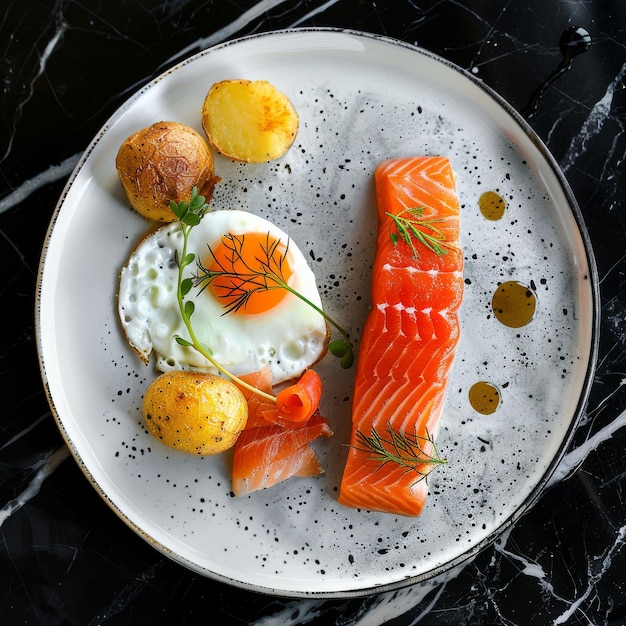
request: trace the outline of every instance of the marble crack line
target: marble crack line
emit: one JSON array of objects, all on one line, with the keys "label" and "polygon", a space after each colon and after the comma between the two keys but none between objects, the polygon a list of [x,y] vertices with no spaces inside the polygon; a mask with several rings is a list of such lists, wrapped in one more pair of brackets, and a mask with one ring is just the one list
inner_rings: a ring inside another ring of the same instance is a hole
[{"label": "marble crack line", "polygon": [[[569,608],[556,618],[553,623],[555,626],[566,623],[580,608],[583,602],[590,597],[592,593],[595,593],[595,589],[597,584],[609,570],[612,564],[613,556],[617,555],[624,545],[626,538],[626,526],[622,526],[617,532],[615,542],[606,552],[603,558],[599,557],[595,560],[601,560],[601,565],[600,570],[594,573],[590,571],[589,579],[587,587],[584,592],[575,601],[571,602]],[[589,568],[590,570],[593,559],[589,559]]]},{"label": "marble crack line", "polygon": [[[425,584],[418,584],[394,591],[385,592],[379,595],[363,614],[357,617],[349,626],[376,626],[387,623],[406,614],[423,601],[428,593],[435,587],[441,584],[440,588],[431,602],[412,623],[415,623],[430,611],[439,598],[445,587],[445,581],[443,584],[435,579]],[[449,580],[451,576],[447,576],[445,580]]]},{"label": "marble crack line", "polygon": [[619,267],[626,257],[626,252],[620,258],[616,260],[616,261],[604,274],[599,280],[599,285],[602,285],[604,283],[605,279],[610,277],[615,269]]},{"label": "marble crack line", "polygon": [[13,125],[13,132],[8,142],[7,148],[4,155],[0,158],[0,162],[4,160],[10,153],[12,147],[14,135],[16,130],[17,119],[21,118],[21,113],[24,107],[30,100],[34,92],[34,87],[36,82],[44,73],[46,68],[47,62],[67,28],[67,24],[62,19],[58,24],[57,28],[45,47],[43,53],[39,56],[38,68],[35,74],[28,84],[29,88],[28,91],[17,105],[16,110],[16,118]]},{"label": "marble crack line", "polygon": [[100,626],[121,613],[133,603],[146,586],[155,578],[162,566],[162,561],[158,561],[142,572],[140,575],[136,576],[114,596],[109,605],[105,608],[89,622],[89,626]]},{"label": "marble crack line", "polygon": [[37,495],[45,479],[52,475],[59,465],[65,460],[70,457],[69,449],[64,445],[50,453],[36,464],[37,471],[34,477],[23,492],[0,509],[0,528],[8,518],[21,508],[29,501]]},{"label": "marble crack line", "polygon": [[549,488],[565,479],[575,471],[584,461],[589,454],[594,451],[605,441],[611,438],[613,434],[626,425],[626,411],[623,411],[617,418],[590,437],[582,444],[564,456],[549,481],[546,488]]},{"label": "marble crack line", "polygon": [[45,421],[51,417],[51,412],[47,411],[21,431],[8,440],[4,444],[0,446],[0,452],[11,446],[15,442],[20,440],[26,435],[34,429],[41,423]]},{"label": "marble crack line", "polygon": [[324,12],[327,9],[331,7],[339,2],[339,0],[328,0],[327,2],[319,6],[297,20],[291,24],[290,28],[294,28],[298,26],[313,17]]},{"label": "marble crack line", "polygon": [[[504,16],[504,14],[510,5],[512,0],[509,0],[505,6],[501,8],[500,12],[492,23],[487,20],[477,11],[470,9],[464,2],[454,1],[450,4],[456,5],[460,9],[474,17],[477,21],[481,23],[486,27],[487,31],[486,35],[482,37],[483,45],[485,44],[495,31],[498,23]],[[480,49],[478,53],[480,55]]]},{"label": "marble crack line", "polygon": [[198,40],[179,51],[175,56],[171,57],[163,64],[168,66],[173,63],[178,59],[189,56],[192,52],[203,50],[224,41],[228,39],[247,25],[264,13],[284,3],[287,0],[262,0],[240,15],[237,19],[218,30],[209,36]]},{"label": "marble crack line", "polygon": [[617,90],[623,88],[623,80],[626,75],[626,64],[624,64],[616,77],[608,86],[603,96],[592,108],[581,129],[570,145],[561,163],[561,167],[565,173],[572,168],[578,158],[586,152],[587,145],[590,139],[600,133],[604,124],[610,115],[614,96]]},{"label": "marble crack line", "polygon": [[[447,581],[441,584],[432,599],[424,609],[416,617],[411,624],[417,624],[425,617],[432,612],[436,612],[434,609],[438,601],[445,590],[447,585]],[[448,579],[456,578],[460,572],[465,568],[465,563],[462,567],[458,567],[451,571],[452,573],[449,574]]]},{"label": "marble crack line", "polygon": [[0,214],[21,203],[29,196],[38,189],[43,186],[69,176],[75,167],[83,153],[78,153],[66,159],[58,165],[54,165],[30,179],[26,180],[5,197],[0,200]]},{"label": "marble crack line", "polygon": [[[453,3],[472,16],[484,26],[487,32],[481,36],[481,43],[469,66],[470,71],[477,72],[480,67],[497,60],[511,56],[511,54],[539,48],[538,44],[525,44],[519,39],[506,32],[500,31],[497,28],[498,23],[503,19],[507,10],[512,5],[512,0],[510,0],[501,8],[499,13],[491,23],[488,21],[477,12],[469,9],[463,2],[453,2]],[[491,44],[497,46],[496,34],[501,36],[514,43],[515,50],[492,56],[487,59],[479,63],[478,59],[483,53],[487,45]]]},{"label": "marble crack line", "polygon": [[[433,589],[438,589],[430,602],[411,623],[416,624],[430,612],[434,612],[434,608],[449,581],[455,579],[466,566],[465,562],[438,576],[424,583],[418,583],[398,590],[383,592],[377,595],[369,605],[362,609],[352,617],[343,617],[342,622],[343,626],[378,626],[389,622],[406,614],[420,604]],[[249,626],[298,626],[307,623],[325,614],[324,606],[325,600],[299,600],[288,602],[281,611],[256,621]]]},{"label": "marble crack line", "polygon": [[[626,379],[622,378],[617,386],[606,394],[601,401],[593,410],[585,412],[581,417],[578,427],[580,429],[586,426],[593,421],[594,418],[601,414],[605,406],[610,403],[616,394],[623,392],[623,388],[626,383]],[[606,358],[607,359],[612,359],[610,351]]]},{"label": "marble crack line", "polygon": [[46,46],[39,60],[39,70],[31,83],[31,87],[35,80],[41,76],[45,71],[47,62],[56,47],[58,42],[61,38],[67,29],[67,24],[64,20],[60,20],[57,28],[54,34]]},{"label": "marble crack line", "polygon": [[553,597],[561,601],[566,602],[566,600],[555,593],[553,586],[547,579],[547,575],[543,568],[540,564],[513,552],[505,548],[509,541],[510,535],[516,526],[512,526],[502,533],[494,544],[494,549],[510,560],[518,563],[522,565],[521,574],[536,579],[543,591],[548,593]]},{"label": "marble crack line", "polygon": [[322,600],[305,599],[295,602],[289,602],[282,611],[269,616],[264,617],[249,626],[295,626],[304,624],[322,615],[321,607],[326,602]]},{"label": "marble crack line", "polygon": [[[21,266],[24,268],[34,277],[36,274],[18,247],[1,228],[0,230],[0,237],[13,251],[18,257],[21,263]],[[8,282],[4,288],[0,290],[0,295],[3,295],[12,285],[18,281],[18,274],[15,274],[12,279]]]},{"label": "marble crack line", "polygon": [[[548,582],[546,573],[541,565],[513,552],[505,547],[509,543],[510,535],[516,526],[512,526],[503,532],[494,544],[494,549],[508,558],[521,564],[522,568],[521,573],[527,576],[536,578],[542,589],[560,601],[569,605],[568,610],[561,615],[554,623],[555,625],[565,623],[591,593],[595,584],[599,581],[610,565],[613,554],[620,550],[625,541],[626,527],[619,528],[616,541],[604,558],[602,570],[595,574],[590,574],[590,583],[585,593],[576,601],[572,602],[556,594],[552,585]],[[601,443],[609,439],[618,430],[626,425],[626,410],[620,416],[591,437],[582,445],[565,455],[548,484],[547,489],[563,480],[583,463],[588,454],[598,448]]]}]

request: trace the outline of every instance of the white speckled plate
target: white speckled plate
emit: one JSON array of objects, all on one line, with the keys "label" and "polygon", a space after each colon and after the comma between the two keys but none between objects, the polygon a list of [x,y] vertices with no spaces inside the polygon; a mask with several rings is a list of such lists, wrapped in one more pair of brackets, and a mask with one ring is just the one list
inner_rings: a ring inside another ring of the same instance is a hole
[{"label": "white speckled plate", "polygon": [[[350,596],[424,580],[473,555],[519,517],[545,485],[569,441],[587,395],[593,371],[597,338],[597,282],[590,252],[573,196],[548,151],[511,109],[473,77],[426,52],[398,42],[358,33],[316,29],[279,32],[250,37],[207,50],[174,67],[131,98],[109,121],[87,149],[61,197],[45,243],[40,271],[37,325],[42,374],[56,420],[78,464],[111,508],[154,547],[195,571],[250,589],[291,596],[309,595]],[[238,499],[230,493],[229,455],[199,459],[167,449],[147,434],[141,423],[141,398],[155,368],[142,365],[128,347],[117,323],[116,296],[118,273],[130,251],[150,226],[127,207],[113,164],[119,145],[131,133],[161,119],[178,120],[201,130],[199,110],[212,82],[235,77],[268,79],[290,96],[302,119],[296,143],[283,159],[263,165],[238,165],[218,157],[215,168],[223,179],[214,198],[214,207],[243,208],[267,217],[289,232],[311,262],[327,309],[358,337],[368,306],[369,269],[374,250],[375,212],[372,173],[378,161],[398,156],[440,153],[449,157],[457,174],[461,200],[466,289],[461,311],[462,334],[448,393],[438,446],[450,463],[431,474],[429,499],[422,515],[417,519],[353,510],[336,503],[348,435],[353,370],[341,372],[330,358],[318,368],[326,383],[322,408],[337,433],[333,439],[315,442],[326,473],[316,478],[294,478],[281,486]],[[516,330],[500,324],[492,313],[490,301],[498,282],[516,280],[535,288],[538,310],[530,324]],[[474,411],[468,399],[469,388],[479,380],[496,384],[503,398],[497,412],[487,416]],[[479,195],[495,189],[508,203],[504,218],[489,222],[478,210]]]}]

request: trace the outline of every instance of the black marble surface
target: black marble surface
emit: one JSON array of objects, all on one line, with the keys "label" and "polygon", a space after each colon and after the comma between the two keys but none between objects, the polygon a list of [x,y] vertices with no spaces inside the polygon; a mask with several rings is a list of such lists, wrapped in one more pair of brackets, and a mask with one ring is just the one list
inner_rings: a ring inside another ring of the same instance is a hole
[{"label": "black marble surface", "polygon": [[[463,624],[626,624],[626,481],[626,392],[626,329],[624,160],[626,155],[626,4],[620,0],[443,0],[424,2],[412,0],[219,0],[4,0],[0,12],[0,236],[2,333],[0,343],[0,624],[64,625],[171,624],[248,624],[257,626],[309,624],[364,625]],[[291,599],[253,594],[198,576],[160,554],[125,525],[100,498],[70,456],[48,408],[39,373],[33,315],[39,257],[48,224],[61,191],[80,155],[109,116],[138,88],[181,59],[214,44],[253,33],[302,26],[332,26],[384,34],[428,49],[474,73],[523,113],[557,159],[579,201],[597,257],[602,311],[599,361],[589,401],[573,442],[549,487],[531,510],[472,561],[439,581],[357,599]],[[587,30],[592,42],[587,51],[565,60],[559,44],[562,33],[573,26]]]}]

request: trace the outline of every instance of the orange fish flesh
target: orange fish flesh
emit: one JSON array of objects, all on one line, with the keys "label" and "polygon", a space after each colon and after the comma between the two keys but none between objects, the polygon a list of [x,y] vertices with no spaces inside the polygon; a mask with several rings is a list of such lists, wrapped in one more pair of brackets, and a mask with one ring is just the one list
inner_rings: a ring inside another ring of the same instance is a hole
[{"label": "orange fish flesh", "polygon": [[[309,444],[321,436],[331,437],[333,433],[326,419],[316,410],[310,418],[296,423],[286,419],[281,419],[277,412],[276,404],[241,386],[240,388],[248,403],[248,420],[245,428],[239,436],[234,446],[232,474],[232,491],[237,496],[243,496],[262,489],[266,489],[294,476],[314,476],[324,471],[314,451]],[[268,366],[259,371],[242,377],[244,381],[269,394],[273,394],[271,373]]]},{"label": "orange fish flesh", "polygon": [[425,504],[428,488],[425,478],[440,460],[434,442],[443,408],[448,381],[459,337],[458,311],[463,293],[463,255],[459,246],[460,208],[453,171],[448,158],[423,156],[394,159],[380,164],[375,171],[376,195],[378,210],[378,233],[371,285],[371,308],[361,335],[354,389],[350,446],[340,488],[339,502],[350,507],[410,516],[419,516]]}]

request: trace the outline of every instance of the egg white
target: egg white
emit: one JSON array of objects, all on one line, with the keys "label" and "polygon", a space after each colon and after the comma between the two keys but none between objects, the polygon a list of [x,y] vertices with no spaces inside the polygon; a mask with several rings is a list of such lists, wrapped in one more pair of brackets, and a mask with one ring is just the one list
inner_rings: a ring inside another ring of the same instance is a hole
[{"label": "egg white", "polygon": [[[224,306],[207,287],[203,293],[195,286],[185,298],[193,300],[196,307],[191,319],[194,331],[199,341],[209,347],[216,361],[237,376],[256,371],[269,364],[275,384],[294,378],[325,355],[328,341],[328,327],[322,315],[290,292],[276,307],[267,312],[254,315],[225,313]],[[192,369],[217,373],[208,360],[192,348],[181,346],[175,340],[176,335],[188,339],[188,334],[179,311],[176,295],[178,275],[177,256],[181,254],[183,237],[179,221],[159,228],[139,243],[121,271],[118,297],[119,317],[128,342],[146,363],[155,352],[157,369],[163,372],[184,369]],[[288,261],[293,273],[289,285],[318,307],[323,307],[314,275],[302,253],[288,235],[271,222],[247,212],[238,210],[221,210],[207,213],[199,224],[190,231],[187,253],[196,253],[196,259],[206,257],[207,245],[215,249],[224,234],[268,233],[288,245]],[[194,273],[196,269],[193,263],[187,270]]]}]

